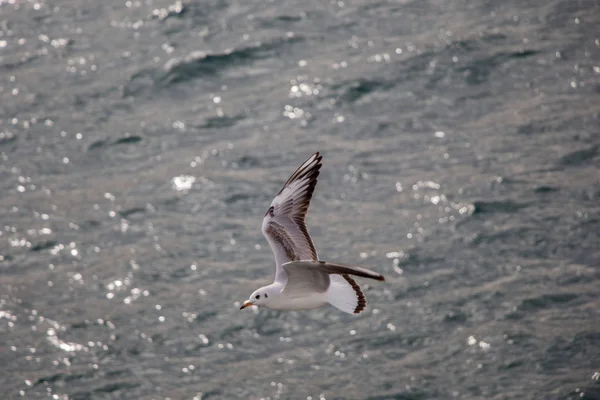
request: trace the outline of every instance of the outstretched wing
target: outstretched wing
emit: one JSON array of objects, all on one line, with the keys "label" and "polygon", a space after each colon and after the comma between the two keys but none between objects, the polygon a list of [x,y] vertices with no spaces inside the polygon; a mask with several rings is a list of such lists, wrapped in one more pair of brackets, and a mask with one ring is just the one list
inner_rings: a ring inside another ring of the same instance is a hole
[{"label": "outstretched wing", "polygon": [[[300,261],[290,262],[284,265],[284,267],[288,273],[293,270],[303,271],[301,270],[316,271],[324,274],[328,274],[351,275],[381,281],[385,281],[384,276],[374,271],[362,267],[339,264],[323,261],[300,260]],[[302,273],[309,274],[308,272],[304,272]]]},{"label": "outstretched wing", "polygon": [[312,195],[314,191],[321,166],[322,156],[317,152],[302,164],[291,176],[272,202],[263,220],[262,231],[268,242],[274,254],[276,262],[276,281],[283,271],[281,265],[287,262],[301,260],[318,260],[317,252],[305,224],[305,218]]}]

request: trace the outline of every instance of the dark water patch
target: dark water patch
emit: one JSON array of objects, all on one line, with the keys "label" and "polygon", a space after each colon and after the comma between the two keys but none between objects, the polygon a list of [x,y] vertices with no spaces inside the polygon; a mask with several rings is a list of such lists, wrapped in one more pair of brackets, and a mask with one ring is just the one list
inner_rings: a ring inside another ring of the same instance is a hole
[{"label": "dark water patch", "polygon": [[[576,196],[580,199],[586,201],[594,201],[600,198],[600,183],[598,184],[592,184],[588,187],[580,191]],[[595,223],[598,221],[594,218],[590,218],[589,220],[583,223]]]},{"label": "dark water patch", "polygon": [[128,396],[123,396],[123,392],[133,389],[138,388],[142,384],[135,382],[129,382],[122,381],[118,382],[110,383],[100,387],[94,389],[89,392],[77,392],[69,396],[70,399],[79,400],[86,400],[98,398],[123,398]]},{"label": "dark water patch", "polygon": [[433,340],[426,335],[428,333],[420,332],[418,333],[399,333],[393,334],[388,336],[388,343],[394,343],[409,346],[413,349],[418,348],[424,347],[425,345],[433,343]]},{"label": "dark water patch", "polygon": [[[246,325],[231,325],[225,329],[221,332],[219,338],[222,339],[230,339],[236,337],[238,337],[239,333],[240,332],[246,329]],[[267,333],[267,331],[262,331],[262,332],[257,329],[258,334],[273,334],[271,333]],[[280,333],[280,330],[276,331]]]},{"label": "dark water patch", "polygon": [[291,22],[295,22],[300,21],[304,18],[301,16],[286,15],[282,15],[275,18],[276,20],[286,22],[286,23]]},{"label": "dark water patch", "polygon": [[457,54],[455,53],[462,54],[469,53],[480,49],[481,45],[480,45],[479,41],[475,40],[465,39],[459,39],[461,40],[456,40],[447,45],[445,49],[445,54]]},{"label": "dark water patch", "polygon": [[92,399],[92,394],[88,392],[77,392],[75,393],[70,395],[69,397],[70,399],[79,400],[88,400]]},{"label": "dark water patch", "polygon": [[520,50],[515,52],[509,53],[507,54],[507,58],[512,59],[510,58],[514,58],[516,59],[529,57],[538,54],[539,52],[535,50]]},{"label": "dark water patch", "polygon": [[48,249],[53,247],[59,244],[55,241],[51,240],[47,240],[47,241],[40,242],[33,245],[29,250],[35,252]]},{"label": "dark water patch", "polygon": [[203,124],[198,127],[201,129],[215,129],[229,127],[233,126],[246,117],[242,115],[237,115],[235,116],[231,116],[211,117],[207,118]]},{"label": "dark water patch", "polygon": [[547,348],[543,359],[541,362],[542,367],[547,371],[551,371],[563,368],[564,356],[568,354],[570,360],[582,362],[591,366],[600,358],[600,332],[584,331],[574,335],[569,339],[559,337],[551,344]]},{"label": "dark water patch", "polygon": [[280,15],[275,17],[261,18],[258,19],[258,22],[262,28],[272,29],[275,28],[280,28],[289,29],[289,25],[305,20],[305,15],[296,15],[286,14],[284,15]]},{"label": "dark water patch", "polygon": [[112,377],[118,377],[123,378],[127,377],[130,378],[135,376],[135,375],[131,370],[125,369],[116,369],[114,370],[106,371],[105,376],[109,378]]},{"label": "dark water patch", "polygon": [[142,141],[142,137],[140,136],[135,135],[131,135],[116,140],[114,143],[115,145],[128,144],[133,144]]},{"label": "dark water patch", "polygon": [[34,53],[27,53],[27,55],[21,57],[17,60],[12,60],[7,57],[0,59],[0,60],[4,61],[0,64],[0,68],[5,70],[8,72],[22,68],[26,66],[30,66],[34,61],[42,59],[43,52],[36,52]]},{"label": "dark water patch", "polygon": [[157,70],[150,68],[143,68],[137,72],[132,75],[123,87],[122,92],[122,98],[136,97],[142,93],[146,90],[153,87],[155,85],[158,74],[159,74]]},{"label": "dark water patch", "polygon": [[499,201],[473,201],[473,215],[492,213],[512,213],[517,212],[522,209],[527,207],[531,204],[525,203],[519,203],[511,200]]},{"label": "dark water patch", "polygon": [[500,33],[487,33],[482,35],[479,40],[484,43],[489,44],[493,44],[495,45],[505,43],[508,38],[508,36],[504,34]]},{"label": "dark water patch", "polygon": [[468,318],[467,314],[461,311],[451,311],[447,313],[443,316],[443,321],[449,323],[461,323],[466,322]]},{"label": "dark water patch", "polygon": [[489,48],[490,45],[501,45],[506,43],[509,38],[507,35],[500,33],[482,33],[482,35],[474,39],[463,39],[455,40],[446,46],[444,54],[453,55],[459,54],[464,56],[469,53],[476,53],[482,50],[482,48]]},{"label": "dark water patch", "polygon": [[588,148],[575,151],[564,156],[559,159],[557,163],[560,166],[570,167],[573,166],[579,166],[585,164],[596,156],[598,153],[599,145],[595,145]]},{"label": "dark water patch", "polygon": [[530,135],[534,133],[543,132],[542,128],[538,127],[538,126],[531,123],[527,123],[529,124],[520,125],[517,129],[517,134],[526,135]]},{"label": "dark water patch", "polygon": [[181,198],[176,196],[171,196],[173,197],[166,197],[162,199],[157,202],[158,206],[163,206],[167,209],[171,210],[175,207],[180,203],[182,199]]},{"label": "dark water patch", "polygon": [[104,147],[108,144],[108,140],[96,140],[89,145],[87,149],[88,151],[92,151],[99,148]]},{"label": "dark water patch", "polygon": [[394,86],[387,83],[383,80],[371,79],[363,79],[361,78],[356,81],[346,82],[339,84],[333,85],[331,89],[335,92],[338,92],[336,98],[339,103],[344,104],[348,104],[355,103],[363,97],[380,90],[387,90]]},{"label": "dark water patch", "polygon": [[522,301],[518,308],[523,311],[534,311],[547,308],[555,307],[571,301],[579,297],[579,295],[572,293],[556,293],[552,294],[546,294],[536,297],[526,299]]},{"label": "dark water patch", "polygon": [[[168,275],[171,279],[180,281],[184,281],[188,280],[193,279],[194,275],[190,268],[186,266],[187,267],[182,267],[174,269],[171,269]],[[178,254],[169,252],[169,257],[176,259],[180,258]]]},{"label": "dark water patch", "polygon": [[134,144],[141,142],[143,138],[137,135],[130,135],[115,140],[105,139],[97,140],[93,142],[88,146],[87,150],[88,152],[103,148],[104,147],[123,145]]},{"label": "dark water patch", "polygon": [[127,218],[133,215],[146,213],[146,208],[142,207],[136,207],[125,210],[118,211],[119,215],[124,218]]},{"label": "dark water patch", "polygon": [[[485,89],[489,85],[482,85],[491,83],[490,76],[495,72],[501,72],[507,69],[510,65],[539,54],[539,50],[529,49],[520,49],[513,51],[505,51],[509,37],[503,34],[490,34],[484,34],[480,37],[453,41],[445,48],[428,56],[427,64],[421,66],[421,71],[428,71],[429,78],[425,87],[437,91],[447,86],[449,81],[461,81],[472,87],[470,90],[461,85],[460,92],[454,96],[456,105],[464,106],[464,102],[469,102],[471,108],[476,105],[471,101],[482,99],[489,100],[491,92]],[[430,60],[435,60],[437,66],[432,70],[429,65]],[[499,51],[494,52],[495,46],[499,46]],[[454,61],[457,56],[459,61]]]},{"label": "dark water patch", "polygon": [[514,331],[505,333],[505,340],[509,341],[513,344],[519,346],[519,348],[528,349],[533,349],[536,345],[537,339],[534,335],[524,331]]},{"label": "dark water patch", "polygon": [[236,161],[239,167],[246,169],[257,167],[261,165],[261,158],[256,157],[248,155],[245,155],[241,157]]},{"label": "dark water patch", "polygon": [[541,186],[535,186],[534,188],[534,192],[539,193],[553,193],[559,191],[559,188],[551,186],[543,185],[539,185]]},{"label": "dark water patch", "polygon": [[[597,119],[596,117],[583,116],[578,113],[569,114],[565,114],[563,110],[557,110],[554,114],[541,119],[535,119],[526,123],[518,125],[516,129],[511,126],[510,129],[514,129],[516,134],[530,137],[543,135],[547,137],[550,137],[559,133],[566,140],[571,139],[574,141],[580,141],[584,143],[588,142],[593,142],[593,126]],[[573,134],[570,132],[578,132]]]},{"label": "dark water patch", "polygon": [[141,383],[133,382],[121,381],[119,382],[110,383],[92,390],[92,394],[106,393],[110,393],[119,392],[125,390],[139,387]]},{"label": "dark water patch", "polygon": [[236,194],[232,194],[225,198],[224,201],[227,204],[232,204],[240,202],[245,202],[253,198],[247,193],[238,193]]},{"label": "dark water patch", "polygon": [[303,41],[303,37],[296,36],[276,39],[269,42],[260,42],[254,45],[226,51],[218,53],[194,52],[181,59],[173,59],[169,61],[165,67],[166,71],[156,78],[156,82],[166,86],[183,82],[188,82],[203,77],[210,77],[221,73],[230,68],[243,66],[247,67],[255,61],[275,57],[280,57],[288,50],[290,46]]},{"label": "dark water patch", "polygon": [[70,325],[70,328],[73,329],[77,330],[78,329],[87,329],[90,324],[90,322],[88,321],[81,321],[79,322],[75,322]]},{"label": "dark water patch", "polygon": [[459,66],[455,68],[456,72],[462,75],[466,83],[470,85],[479,85],[488,81],[491,73],[502,65],[511,61],[524,59],[540,53],[538,51],[532,50],[523,50],[511,52],[502,52],[489,56],[475,59],[463,66]]},{"label": "dark water patch", "polygon": [[391,347],[390,349],[389,345],[385,352],[385,358],[389,360],[399,360],[404,359],[409,352],[408,350],[398,349],[400,348]]},{"label": "dark water patch", "polygon": [[217,389],[213,389],[205,392],[202,392],[202,399],[217,399],[224,398],[223,393],[221,390]]},{"label": "dark water patch", "polygon": [[219,314],[215,311],[207,311],[203,312],[199,312],[194,320],[195,323],[203,323],[214,317],[218,315]]},{"label": "dark water patch", "polygon": [[587,274],[570,273],[564,274],[556,278],[556,283],[561,286],[574,285],[590,281],[590,280],[595,281],[600,281],[600,270],[599,272],[591,276]]},{"label": "dark water patch", "polygon": [[594,384],[588,386],[584,386],[581,390],[575,390],[569,394],[573,397],[569,397],[568,400],[600,400],[600,380],[596,379]]},{"label": "dark water patch", "polygon": [[580,295],[572,293],[557,293],[553,294],[547,294],[522,300],[515,311],[513,311],[505,315],[505,319],[513,319],[517,320],[522,318],[531,313],[534,313],[540,310],[551,308],[555,308],[569,306],[572,301],[580,297]]},{"label": "dark water patch", "polygon": [[545,133],[553,131],[557,128],[547,121],[540,122],[539,120],[534,123],[528,123],[520,125],[516,128],[516,133],[520,135],[525,135],[527,136],[541,133]]},{"label": "dark water patch", "polygon": [[517,358],[519,359],[514,359],[510,361],[505,362],[498,367],[499,370],[506,370],[519,369],[528,365],[530,364],[525,360],[521,358]]},{"label": "dark water patch", "polygon": [[4,132],[0,132],[0,145],[6,145],[15,142],[17,138],[17,135],[11,132],[7,131],[2,131]]},{"label": "dark water patch", "polygon": [[58,382],[62,382],[66,383],[71,381],[75,381],[92,378],[95,375],[93,371],[91,371],[84,373],[77,373],[72,371],[68,373],[59,373],[52,375],[39,378],[36,384],[40,384],[45,385],[49,383],[54,384]]},{"label": "dark water patch", "polygon": [[96,220],[85,220],[85,221],[80,224],[79,223],[80,228],[84,230],[95,229],[102,225],[102,224],[100,221]]},{"label": "dark water patch", "polygon": [[390,86],[394,86],[399,83],[404,82],[410,82],[413,80],[421,78],[428,67],[432,59],[436,57],[437,54],[429,51],[424,51],[424,52],[414,55],[407,59],[399,60],[394,66],[396,69],[392,79],[388,82]]}]

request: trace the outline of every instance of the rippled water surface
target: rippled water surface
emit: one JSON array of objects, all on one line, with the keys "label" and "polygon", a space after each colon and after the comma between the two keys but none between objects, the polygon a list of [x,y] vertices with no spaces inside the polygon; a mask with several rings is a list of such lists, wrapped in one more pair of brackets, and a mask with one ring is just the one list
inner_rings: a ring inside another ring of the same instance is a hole
[{"label": "rippled water surface", "polygon": [[[318,1],[211,0],[51,1],[0,0],[0,386],[3,398],[46,399],[600,399],[600,2],[589,0],[509,1],[390,1],[368,0]],[[269,202],[295,168],[315,150],[324,153],[324,166],[307,220],[322,259],[363,265],[385,274],[388,282],[363,282],[370,307],[358,316],[345,315],[330,307],[305,312],[239,311],[240,302],[273,277],[273,257],[259,228]]]}]

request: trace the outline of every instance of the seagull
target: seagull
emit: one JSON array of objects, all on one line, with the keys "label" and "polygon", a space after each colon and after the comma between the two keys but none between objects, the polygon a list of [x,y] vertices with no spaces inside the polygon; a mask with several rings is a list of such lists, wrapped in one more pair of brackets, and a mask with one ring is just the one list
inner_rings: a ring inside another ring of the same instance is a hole
[{"label": "seagull", "polygon": [[305,219],[311,198],[316,186],[321,166],[322,156],[317,152],[305,161],[289,178],[272,202],[263,219],[262,230],[275,256],[276,269],[274,282],[253,292],[239,309],[243,309],[253,305],[278,310],[294,310],[313,309],[329,304],[344,312],[357,315],[365,309],[367,302],[364,294],[352,276],[357,276],[382,281],[386,280],[381,274],[364,268],[333,263],[319,260],[315,246],[306,226]]}]

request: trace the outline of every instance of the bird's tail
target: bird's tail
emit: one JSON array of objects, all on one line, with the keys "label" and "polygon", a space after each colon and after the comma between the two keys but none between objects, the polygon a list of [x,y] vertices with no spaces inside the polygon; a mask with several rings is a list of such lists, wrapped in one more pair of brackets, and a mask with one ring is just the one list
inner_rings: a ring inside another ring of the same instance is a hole
[{"label": "bird's tail", "polygon": [[357,283],[349,275],[345,274],[341,275],[333,274],[330,277],[330,285],[327,291],[328,299],[329,304],[349,314],[358,314],[364,310],[367,303],[366,298]]}]

